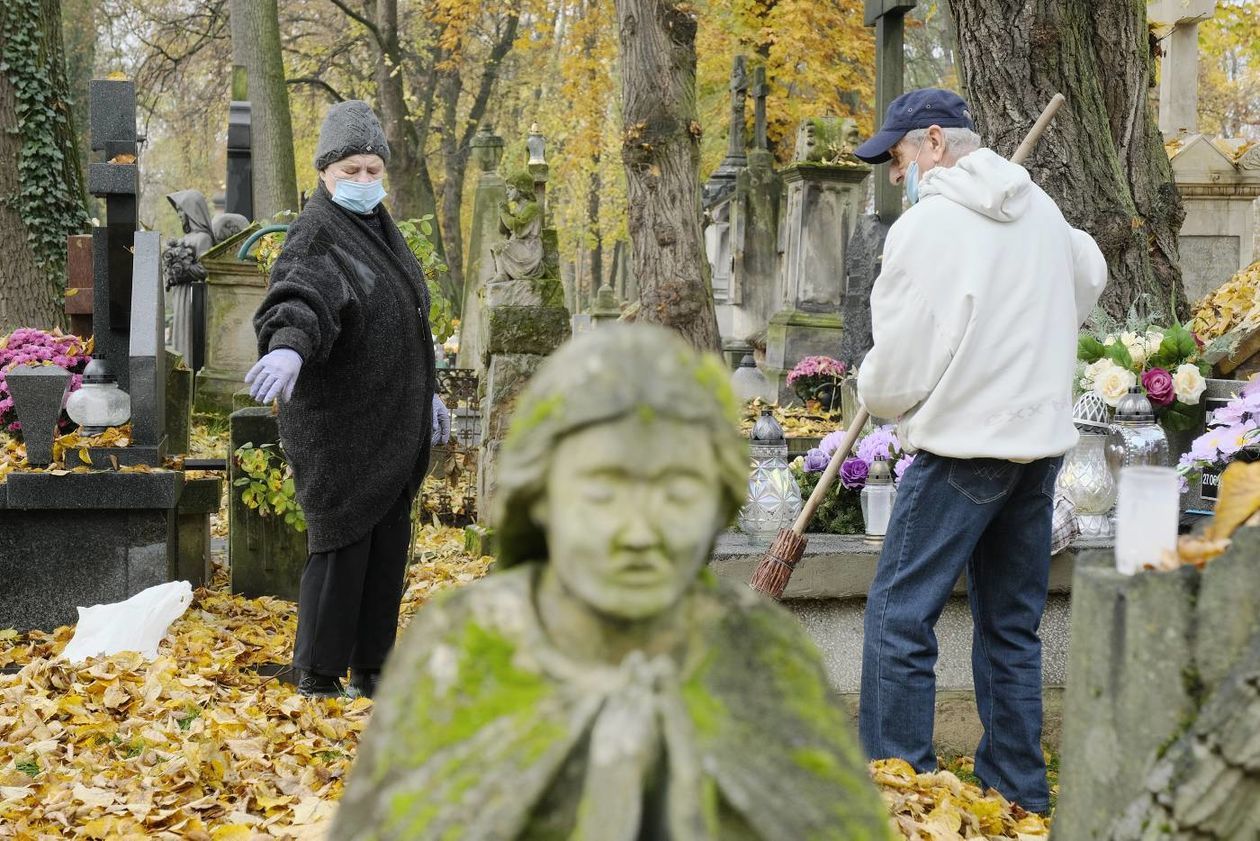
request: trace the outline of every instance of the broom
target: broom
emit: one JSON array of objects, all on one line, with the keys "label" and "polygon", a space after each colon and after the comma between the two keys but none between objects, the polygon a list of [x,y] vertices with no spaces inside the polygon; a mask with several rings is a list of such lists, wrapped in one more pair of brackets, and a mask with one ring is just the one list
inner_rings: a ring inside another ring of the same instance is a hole
[{"label": "broom", "polygon": [[[869,416],[865,407],[859,409],[851,420],[845,436],[830,460],[818,483],[790,529],[781,529],[767,552],[758,565],[750,581],[751,588],[776,599],[781,597],[797,564],[803,555],[807,543],[803,532],[834,481],[842,463],[848,456]],[[1018,164],[1025,160],[1065,99],[1062,94],[1056,93],[1036,121],[1010,160]]]}]

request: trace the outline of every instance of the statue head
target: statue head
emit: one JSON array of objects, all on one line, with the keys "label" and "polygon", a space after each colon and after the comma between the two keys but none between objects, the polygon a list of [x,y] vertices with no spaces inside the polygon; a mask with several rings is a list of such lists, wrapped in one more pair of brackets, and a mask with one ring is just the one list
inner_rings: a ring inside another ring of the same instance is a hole
[{"label": "statue head", "polygon": [[798,126],[794,156],[794,161],[814,163],[833,163],[850,160],[857,161],[853,154],[860,140],[857,121],[849,117],[824,116],[807,118]]},{"label": "statue head", "polygon": [[249,227],[249,221],[245,216],[235,213],[223,213],[214,217],[212,221],[213,235],[216,243],[225,241]]},{"label": "statue head", "polygon": [[518,171],[509,176],[506,181],[509,198],[516,202],[522,199],[530,200],[535,197],[535,185],[533,177],[528,171]]},{"label": "statue head", "polygon": [[716,356],[698,354],[672,331],[648,325],[609,325],[570,341],[545,362],[521,396],[500,460],[493,516],[499,539],[501,568],[532,560],[547,562],[567,592],[603,616],[617,621],[646,619],[670,609],[694,585],[711,552],[715,537],[744,503],[748,466],[747,449],[736,425],[736,407],[728,384],[729,372]]}]

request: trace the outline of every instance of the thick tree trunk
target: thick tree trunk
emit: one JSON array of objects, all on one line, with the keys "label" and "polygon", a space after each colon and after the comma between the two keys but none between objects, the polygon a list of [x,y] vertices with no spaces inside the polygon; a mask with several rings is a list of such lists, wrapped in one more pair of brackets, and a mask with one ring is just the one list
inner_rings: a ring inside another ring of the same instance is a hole
[{"label": "thick tree trunk", "polygon": [[265,220],[284,210],[299,210],[290,111],[281,50],[276,0],[231,0],[230,10],[233,51],[236,61],[246,67],[252,111],[252,162],[254,211],[256,218]]},{"label": "thick tree trunk", "polygon": [[590,275],[593,294],[601,287],[604,278],[602,244],[602,235],[599,222],[602,182],[599,170],[600,159],[598,153],[593,160],[593,167],[588,187],[587,206],[587,242],[589,247]]},{"label": "thick tree trunk", "polygon": [[[398,27],[398,0],[368,0],[368,17],[360,21],[370,25],[377,47],[377,66],[375,72],[377,104],[391,152],[391,159],[387,166],[392,213],[398,220],[432,215],[436,221],[438,214],[437,196],[423,153],[434,97],[430,94],[416,96],[424,105],[423,115],[418,119],[410,112],[405,94],[402,65],[402,52]],[[438,253],[445,257],[446,249],[439,226],[434,227],[433,241]]]},{"label": "thick tree trunk", "polygon": [[703,248],[698,171],[700,130],[696,115],[696,21],[689,4],[678,0],[616,0],[619,29],[623,102],[622,155],[627,174],[628,229],[632,244],[632,271],[639,283],[641,307],[637,319],[676,328],[697,349],[718,350],[720,346],[707,261]]},{"label": "thick tree trunk", "polygon": [[[0,205],[0,239],[5,245],[4,259],[0,259],[0,334],[22,326],[49,328],[64,324],[65,236],[81,231],[86,219],[82,171],[69,106],[59,0],[22,0],[0,4],[0,58],[7,69],[0,71]],[[42,134],[50,148],[23,148],[30,134]],[[14,82],[20,81],[38,100],[21,101]],[[34,172],[23,172],[32,161],[35,154]]]},{"label": "thick tree trunk", "polygon": [[484,117],[497,81],[500,64],[514,44],[519,25],[519,15],[509,11],[500,32],[483,65],[480,83],[471,103],[466,120],[462,123],[457,119],[459,99],[463,91],[463,82],[456,68],[445,75],[439,86],[439,94],[444,106],[442,146],[445,166],[445,176],[442,192],[442,216],[441,223],[447,246],[446,261],[448,272],[442,282],[457,316],[461,316],[465,288],[461,221],[465,181],[472,137]]},{"label": "thick tree trunk", "polygon": [[1135,1],[1098,3],[1082,0],[951,0],[950,10],[958,32],[967,34],[958,41],[964,84],[984,141],[1001,153],[1010,155],[1042,107],[1055,92],[1062,92],[1068,100],[1027,164],[1037,182],[1058,202],[1068,221],[1093,235],[1107,259],[1111,277],[1100,304],[1113,316],[1122,317],[1132,308],[1161,321],[1188,315],[1178,260],[1177,237],[1183,214],[1167,157],[1149,105],[1152,66],[1144,3]]}]

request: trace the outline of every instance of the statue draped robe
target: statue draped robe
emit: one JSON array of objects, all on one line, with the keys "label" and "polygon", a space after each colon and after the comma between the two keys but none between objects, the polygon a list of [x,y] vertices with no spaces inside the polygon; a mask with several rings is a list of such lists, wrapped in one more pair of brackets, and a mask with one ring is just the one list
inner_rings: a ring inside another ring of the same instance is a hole
[{"label": "statue draped robe", "polygon": [[888,841],[890,824],[843,712],[831,697],[817,652],[789,613],[742,588],[720,584],[707,570],[685,598],[690,633],[677,658],[630,655],[620,666],[574,661],[546,638],[534,605],[541,564],[513,567],[435,600],[422,609],[395,650],[329,838],[337,841],[401,839],[636,841],[738,841],[742,839]]}]

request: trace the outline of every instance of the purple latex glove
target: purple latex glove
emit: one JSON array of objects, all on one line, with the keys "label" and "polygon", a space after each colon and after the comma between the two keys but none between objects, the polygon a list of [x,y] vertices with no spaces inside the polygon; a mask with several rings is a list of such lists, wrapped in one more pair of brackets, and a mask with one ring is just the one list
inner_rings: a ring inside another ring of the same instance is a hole
[{"label": "purple latex glove", "polygon": [[448,443],[450,439],[450,430],[451,420],[449,410],[435,393],[432,403],[433,420],[432,427],[431,444],[435,445]]},{"label": "purple latex glove", "polygon": [[250,396],[259,403],[266,404],[277,398],[284,402],[288,402],[292,395],[303,361],[301,355],[286,346],[271,351],[258,360],[246,375],[245,383],[251,385]]}]

